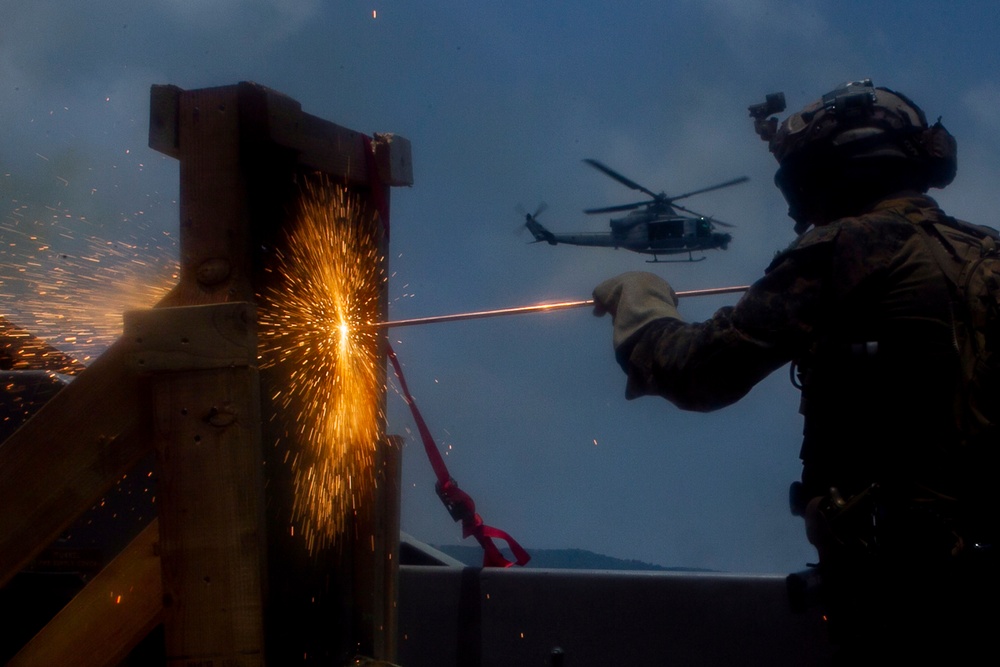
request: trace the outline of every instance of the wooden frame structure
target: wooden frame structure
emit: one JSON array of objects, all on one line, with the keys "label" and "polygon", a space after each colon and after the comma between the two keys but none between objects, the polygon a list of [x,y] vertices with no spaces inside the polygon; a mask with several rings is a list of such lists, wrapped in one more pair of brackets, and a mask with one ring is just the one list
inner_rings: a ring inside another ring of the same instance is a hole
[{"label": "wooden frame structure", "polygon": [[0,587],[5,584],[143,457],[155,450],[159,469],[158,517],[13,659],[9,665],[72,664],[83,666],[116,665],[160,622],[164,627],[166,663],[171,666],[334,664],[356,654],[391,663],[396,657],[395,599],[398,555],[398,443],[381,432],[376,464],[377,492],[350,520],[351,535],[326,553],[309,554],[287,529],[290,486],[280,461],[266,444],[275,437],[265,419],[271,390],[283,380],[258,367],[255,300],[265,284],[262,250],[278,244],[299,175],[318,172],[371,200],[387,223],[389,187],[413,184],[409,142],[393,135],[366,136],[304,113],[296,100],[246,81],[232,86],[186,91],[174,86],[152,86],[149,146],[180,161],[180,272],[178,284],[155,309],[127,314],[124,336],[0,446]]}]

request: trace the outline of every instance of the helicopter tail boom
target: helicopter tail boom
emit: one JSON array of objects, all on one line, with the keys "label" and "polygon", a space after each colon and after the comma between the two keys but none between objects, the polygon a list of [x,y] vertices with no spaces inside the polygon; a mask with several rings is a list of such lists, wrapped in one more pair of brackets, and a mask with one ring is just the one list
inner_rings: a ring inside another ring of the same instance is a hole
[{"label": "helicopter tail boom", "polygon": [[556,245],[557,241],[555,235],[535,220],[534,216],[530,214],[525,214],[525,225],[534,237],[536,242],[546,242],[552,245]]}]

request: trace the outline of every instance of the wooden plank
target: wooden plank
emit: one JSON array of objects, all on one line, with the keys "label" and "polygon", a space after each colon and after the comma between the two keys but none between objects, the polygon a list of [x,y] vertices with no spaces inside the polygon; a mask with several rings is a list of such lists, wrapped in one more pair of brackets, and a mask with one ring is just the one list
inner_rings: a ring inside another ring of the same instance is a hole
[{"label": "wooden plank", "polygon": [[149,146],[153,149],[175,158],[179,157],[179,135],[178,128],[179,98],[182,91],[179,87],[171,85],[155,85],[151,86],[150,105]]},{"label": "wooden plank", "polygon": [[368,156],[366,154],[365,135],[303,112],[299,104],[280,94],[262,87],[244,83],[243,88],[245,94],[250,91],[263,97],[261,101],[266,107],[266,137],[275,144],[292,151],[296,154],[298,164],[309,169],[323,172],[332,177],[335,182],[342,182],[351,186],[368,186],[370,173]]},{"label": "wooden plank", "polygon": [[244,367],[162,373],[153,379],[159,477],[158,498],[164,597],[164,624],[167,665],[186,665],[215,660],[232,667],[263,666],[263,588],[264,552],[262,461],[259,418],[260,400],[255,368]]},{"label": "wooden plank", "polygon": [[373,146],[380,181],[385,185],[392,186],[413,186],[412,150],[409,140],[401,136],[389,133],[375,133],[373,140]]},{"label": "wooden plank", "polygon": [[129,312],[124,332],[137,368],[149,369],[159,478],[158,498],[164,609],[163,615],[167,665],[188,665],[216,661],[234,667],[263,666],[263,634],[264,516],[259,383],[256,370],[257,342],[252,303],[227,303]]},{"label": "wooden plank", "polygon": [[129,349],[128,360],[130,367],[137,372],[148,372],[170,370],[191,370],[254,365],[257,359],[255,306],[251,303],[236,302],[223,304],[176,307],[129,311],[124,314],[124,343]]},{"label": "wooden plank", "polygon": [[373,513],[373,522],[375,545],[373,564],[379,570],[376,574],[378,585],[373,592],[374,618],[373,658],[394,663],[398,661],[398,603],[400,512],[402,460],[402,447],[404,440],[401,436],[388,436],[379,450],[376,463],[378,484]]},{"label": "wooden plank", "polygon": [[[242,127],[243,135],[254,134],[257,140],[265,140],[294,152],[298,166],[322,172],[352,187],[369,187],[371,175],[364,134],[344,127],[302,111],[300,103],[284,94],[252,82],[242,82],[234,86],[185,91],[175,86],[153,85],[151,92],[149,145],[156,150],[179,159],[190,149],[191,137],[185,137],[181,129],[184,101],[187,96],[238,99],[238,105],[199,105],[199,111],[259,115],[254,128]],[[372,141],[379,178],[384,185],[408,186],[413,184],[410,142],[397,134],[374,134]],[[250,118],[242,118],[244,127]]]},{"label": "wooden plank", "polygon": [[[395,661],[397,649],[397,593],[399,544],[401,453],[402,439],[397,436],[385,436],[383,422],[371,472],[375,483],[370,497],[363,500],[355,514],[355,525],[352,533],[353,595],[355,610],[355,638],[365,655],[378,660]],[[380,248],[379,255],[382,259],[381,274],[387,274],[388,238],[381,233],[382,227],[377,225],[375,232]],[[387,319],[387,286],[383,285],[378,305],[379,319]],[[379,386],[385,387],[385,346],[379,345]],[[380,414],[385,414],[385,391],[377,397]],[[389,203],[389,187],[383,184],[382,198]]]},{"label": "wooden plank", "polygon": [[250,216],[246,176],[241,162],[240,107],[236,86],[181,92],[178,107],[178,140],[180,163],[180,284],[160,305],[187,305],[235,301],[254,301],[251,283]]},{"label": "wooden plank", "polygon": [[[298,165],[322,172],[351,187],[371,187],[372,174],[369,161],[374,160],[378,179],[384,186],[408,186],[413,184],[411,148],[410,142],[402,136],[387,133],[374,135],[369,143],[365,141],[365,135],[303,112],[298,103],[277,92],[258,86],[253,89],[266,98],[267,114],[267,130],[270,140],[278,145],[296,151]],[[368,155],[369,145],[375,155]],[[245,83],[240,86],[254,86]]]},{"label": "wooden plank", "polygon": [[99,357],[0,446],[0,550],[0,587],[4,584],[73,522],[77,516],[91,506],[152,448],[152,439],[138,378],[126,368],[127,348],[118,341]]},{"label": "wooden plank", "polygon": [[74,665],[78,667],[114,667],[122,662],[133,648],[162,620],[163,594],[160,571],[160,560],[157,553],[158,525],[155,518],[128,546],[97,575],[8,663],[6,667],[35,667],[45,665]]}]

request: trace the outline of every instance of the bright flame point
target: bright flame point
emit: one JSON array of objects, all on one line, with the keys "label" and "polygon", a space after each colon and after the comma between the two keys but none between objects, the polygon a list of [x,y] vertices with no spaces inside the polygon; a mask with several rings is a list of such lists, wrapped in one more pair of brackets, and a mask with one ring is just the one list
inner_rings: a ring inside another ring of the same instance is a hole
[{"label": "bright flame point", "polygon": [[261,299],[260,325],[263,367],[283,372],[285,385],[275,394],[275,417],[285,425],[284,446],[295,451],[290,465],[296,487],[292,519],[309,551],[335,544],[353,510],[374,492],[374,456],[383,431],[382,392],[383,385],[379,338],[375,332],[358,324],[378,320],[384,276],[379,251],[377,218],[351,192],[323,181],[304,185],[298,215],[288,234],[284,250],[277,252],[274,273],[278,280]]}]

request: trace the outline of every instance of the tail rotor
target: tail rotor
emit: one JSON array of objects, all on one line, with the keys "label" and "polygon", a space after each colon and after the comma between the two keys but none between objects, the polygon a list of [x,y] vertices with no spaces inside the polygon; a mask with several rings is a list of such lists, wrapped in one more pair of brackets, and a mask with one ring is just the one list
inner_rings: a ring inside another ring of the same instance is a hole
[{"label": "tail rotor", "polygon": [[555,246],[557,242],[553,234],[542,226],[537,220],[538,216],[548,208],[547,204],[543,202],[538,205],[533,213],[527,213],[520,204],[517,208],[518,213],[524,217],[524,222],[522,228],[528,229],[533,235],[535,243],[543,241]]}]

